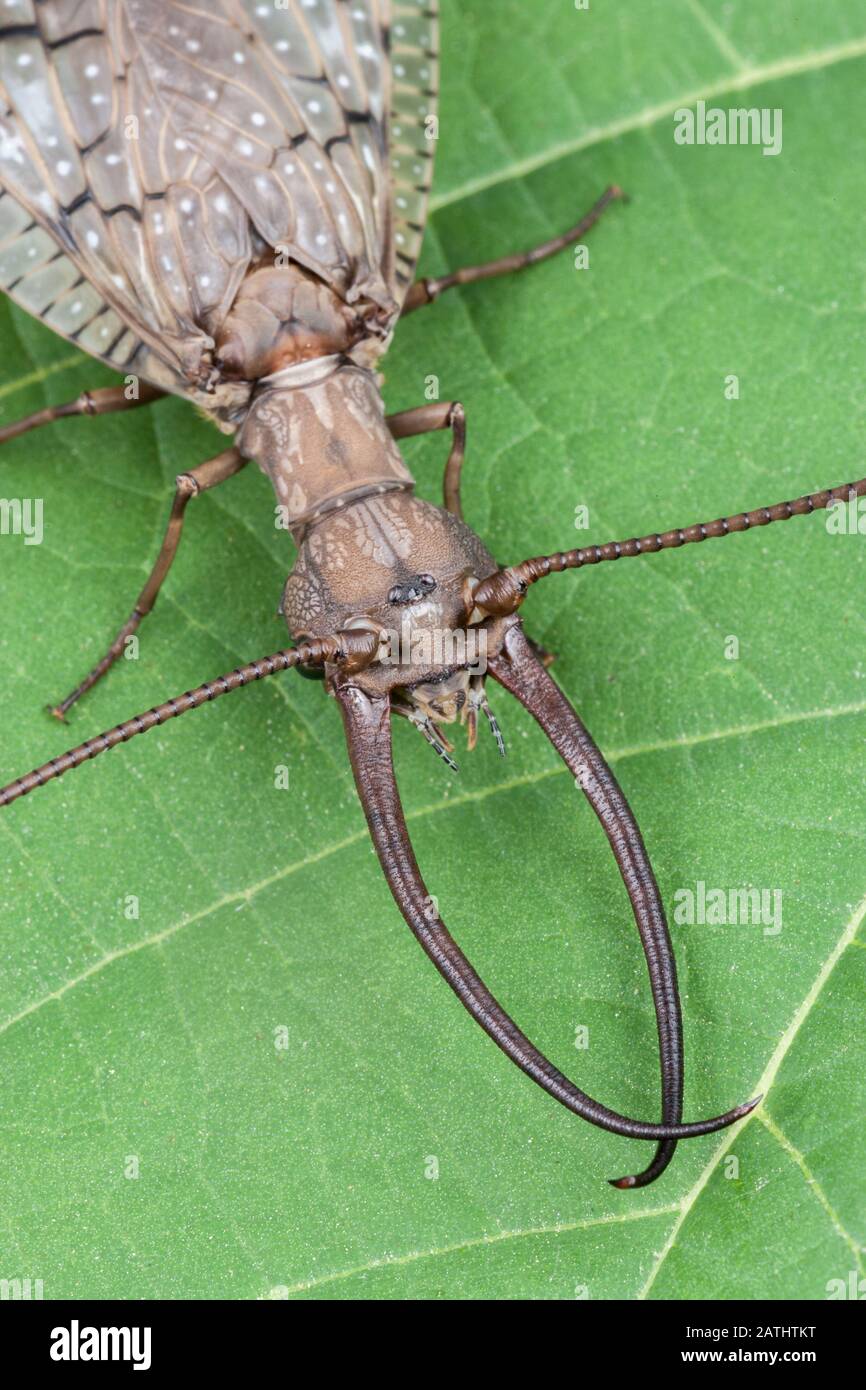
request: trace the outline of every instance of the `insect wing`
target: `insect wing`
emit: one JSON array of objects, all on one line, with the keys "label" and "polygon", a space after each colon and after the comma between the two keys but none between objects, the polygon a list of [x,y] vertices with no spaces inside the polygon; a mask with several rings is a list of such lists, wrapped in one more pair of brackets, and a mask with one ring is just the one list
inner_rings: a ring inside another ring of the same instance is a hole
[{"label": "insect wing", "polygon": [[[242,208],[228,199],[211,213],[205,235],[203,202],[221,198],[216,176],[193,153],[178,146],[155,75],[141,59],[127,6],[95,0],[49,0],[34,7],[28,0],[19,0],[14,13],[5,7],[0,41],[0,283],[21,306],[116,369],[134,369],[162,387],[194,395],[212,346],[211,325],[228,309],[251,255],[248,221]],[[200,265],[206,262],[214,277],[203,299]]]},{"label": "insect wing", "polygon": [[419,251],[432,164],[429,118],[435,114],[435,17],[429,7],[401,0],[291,0],[286,7],[246,0],[210,0],[206,6],[167,0],[18,0],[4,11],[0,42],[0,283],[21,306],[116,369],[137,371],[158,386],[189,396],[229,419],[250,389],[217,381],[211,358],[215,337],[249,267],[273,247],[314,271],[350,303],[365,296],[388,322],[395,320]]},{"label": "insect wing", "polygon": [[393,293],[401,304],[413,280],[423,238],[433,173],[435,144],[438,133],[438,20],[436,0],[393,0],[390,40],[391,110],[389,137],[392,188],[393,234],[391,257],[385,268]]},{"label": "insect wing", "polygon": [[126,0],[138,47],[155,75],[168,110],[173,132],[213,168],[249,217],[259,252],[273,247],[310,269],[351,303],[364,298],[395,318],[419,253],[431,177],[437,77],[435,9],[412,0],[297,0],[282,6],[256,0],[209,5],[210,22],[202,23],[201,12],[187,5]]}]

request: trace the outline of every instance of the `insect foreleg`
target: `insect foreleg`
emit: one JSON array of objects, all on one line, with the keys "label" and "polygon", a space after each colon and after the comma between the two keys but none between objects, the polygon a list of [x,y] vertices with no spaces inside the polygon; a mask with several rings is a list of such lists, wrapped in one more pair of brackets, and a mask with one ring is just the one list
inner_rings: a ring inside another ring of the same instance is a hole
[{"label": "insect foreleg", "polygon": [[123,653],[128,639],[136,630],[144,617],[152,610],[163,582],[171,566],[179,546],[187,503],[194,497],[216,486],[241,470],[248,461],[234,447],[177,477],[175,493],[163,542],[151,572],[130,614],[105,653],[81,683],[59,703],[49,707],[51,713],[62,721],[70,707],[102,678]]},{"label": "insect foreleg", "polygon": [[[458,402],[437,403],[414,408],[385,418],[393,437],[397,439],[448,428],[452,428],[452,446],[445,468],[443,480],[444,507],[462,521],[463,517],[460,487],[466,440],[466,420],[464,407]],[[546,668],[554,662],[556,656],[531,638],[526,638]]]},{"label": "insect foreleg", "polygon": [[611,202],[624,197],[622,190],[613,184],[607,189],[584,217],[568,231],[525,252],[514,254],[474,266],[465,267],[445,276],[421,279],[413,284],[407,294],[402,311],[403,316],[424,305],[431,303],[447,290],[458,285],[464,285],[518,271],[547,259],[579,241],[597,222]]},{"label": "insect foreleg", "polygon": [[398,439],[449,428],[452,430],[452,445],[445,468],[443,480],[443,496],[445,509],[463,521],[460,492],[461,472],[465,454],[466,434],[466,423],[464,407],[458,402],[437,402],[404,411],[387,417],[386,422],[393,437]]},{"label": "insect foreleg", "polygon": [[0,444],[7,442],[31,430],[64,418],[85,415],[90,416],[108,414],[135,408],[153,402],[167,394],[143,382],[139,386],[139,393],[133,398],[128,397],[126,384],[82,392],[75,400],[48,407],[15,421],[0,429]]}]

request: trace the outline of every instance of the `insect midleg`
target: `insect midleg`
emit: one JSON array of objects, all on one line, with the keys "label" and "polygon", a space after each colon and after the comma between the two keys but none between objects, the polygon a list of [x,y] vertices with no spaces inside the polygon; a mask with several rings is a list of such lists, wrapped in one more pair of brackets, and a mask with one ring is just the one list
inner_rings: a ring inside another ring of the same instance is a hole
[{"label": "insect midleg", "polygon": [[623,190],[612,184],[577,224],[562,234],[522,253],[517,253],[474,266],[465,267],[445,276],[427,278],[416,281],[408,291],[402,310],[403,316],[435,300],[448,289],[518,271],[547,259],[579,241],[598,221],[611,202],[624,197]]},{"label": "insect midleg", "polygon": [[91,416],[113,413],[152,403],[167,394],[145,383],[140,383],[138,395],[130,399],[127,395],[127,386],[119,385],[82,392],[76,399],[54,406],[49,406],[0,428],[0,444],[7,442],[31,430],[53,422],[58,419],[83,415]]},{"label": "insect midleg", "polygon": [[449,428],[452,432],[452,446],[447,460],[443,478],[443,496],[445,509],[463,521],[460,491],[461,473],[465,454],[466,436],[466,421],[464,407],[458,402],[438,402],[414,408],[386,417],[386,422],[393,437],[398,439]]},{"label": "insect midleg", "polygon": [[240,471],[248,461],[234,447],[177,476],[175,493],[162,545],[150,574],[130,614],[105,653],[81,683],[59,703],[48,708],[61,722],[73,704],[99,681],[123,653],[127,640],[136,630],[144,617],[152,610],[163,582],[171,566],[179,546],[187,503],[194,497],[218,485]]}]

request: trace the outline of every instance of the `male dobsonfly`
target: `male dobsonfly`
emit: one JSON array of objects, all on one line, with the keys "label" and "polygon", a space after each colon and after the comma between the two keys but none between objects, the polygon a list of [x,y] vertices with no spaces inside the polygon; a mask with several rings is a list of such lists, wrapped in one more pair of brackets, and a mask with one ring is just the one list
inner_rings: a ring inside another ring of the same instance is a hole
[{"label": "male dobsonfly", "polygon": [[[100,752],[238,687],[292,667],[320,676],[341,709],[357,789],[384,875],[412,933],[472,1016],[513,1061],[562,1105],[610,1132],[658,1144],[648,1167],[614,1185],[642,1187],[664,1172],[679,1139],[710,1133],[749,1113],[757,1098],[714,1119],[684,1124],[682,1033],[676,971],[660,893],[634,816],[606,762],[522,628],[517,612],[529,586],[549,574],[756,528],[866,493],[866,480],[703,524],[526,560],[501,568],[463,520],[459,493],[466,420],[458,402],[430,403],[386,417],[375,369],[401,318],[458,286],[527,267],[579,241],[620,193],[612,186],[571,231],[533,250],[434,279],[414,280],[432,175],[437,72],[437,34],[433,0],[294,0],[276,6],[247,0],[21,0],[0,27],[0,282],[16,303],[141,386],[133,400],[126,386],[99,389],[5,427],[3,440],[60,417],[123,410],[174,392],[203,409],[233,441],[222,453],[180,474],[163,542],[149,578],[105,656],[53,711],[61,718],[111,667],[156,600],[176,552],[188,503],[255,460],[270,479],[298,551],[281,602],[293,646],[219,677],[96,736],[0,789],[4,806]],[[392,767],[390,716],[405,716],[450,765],[451,749],[442,726],[460,719],[472,747],[481,715],[505,750],[487,699],[487,675],[524,704],[576,778],[604,828],[627,889],[646,957],[657,1019],[662,1079],[661,1121],[644,1122],[615,1113],[581,1091],[537,1050],[497,1002],[449,934],[421,877],[410,842]],[[442,509],[418,499],[396,441],[435,429],[451,433]],[[394,653],[394,631],[411,639]]]}]

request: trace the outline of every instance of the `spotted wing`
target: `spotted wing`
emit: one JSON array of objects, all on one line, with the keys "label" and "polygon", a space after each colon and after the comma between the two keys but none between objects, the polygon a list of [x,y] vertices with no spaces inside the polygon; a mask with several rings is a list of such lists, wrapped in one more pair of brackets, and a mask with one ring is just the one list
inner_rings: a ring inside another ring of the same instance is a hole
[{"label": "spotted wing", "polygon": [[390,260],[386,262],[386,273],[395,296],[401,304],[414,278],[426,221],[430,187],[432,182],[438,106],[438,0],[392,0],[392,20],[390,36],[390,66],[391,82],[389,144],[391,163],[393,222],[393,240]]},{"label": "spotted wing", "polygon": [[[419,248],[431,162],[426,120],[433,112],[435,32],[429,10],[403,0],[371,0],[290,0],[287,8],[241,0],[12,0],[0,29],[0,282],[21,305],[114,367],[133,367],[158,385],[196,398],[228,419],[245,390],[219,381],[211,360],[215,336],[249,266],[277,246],[318,274],[349,302],[368,299],[386,322],[395,318]],[[393,84],[388,50],[393,45]]]},{"label": "spotted wing", "polygon": [[[134,370],[159,386],[216,404],[215,395],[205,396],[214,328],[229,307],[249,264],[252,247],[250,220],[213,169],[183,143],[171,127],[160,80],[143,58],[132,24],[132,7],[117,0],[16,0],[0,12],[0,283],[17,303],[113,367]],[[226,408],[238,388],[225,387],[219,403]]]}]

